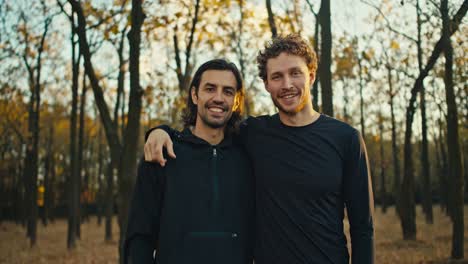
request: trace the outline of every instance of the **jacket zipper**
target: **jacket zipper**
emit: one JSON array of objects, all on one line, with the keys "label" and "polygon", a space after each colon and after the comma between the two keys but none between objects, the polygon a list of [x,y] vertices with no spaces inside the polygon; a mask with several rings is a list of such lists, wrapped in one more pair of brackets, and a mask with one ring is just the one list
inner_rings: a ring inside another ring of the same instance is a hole
[{"label": "jacket zipper", "polygon": [[213,147],[212,157],[213,179],[213,208],[214,212],[217,212],[218,210],[219,198],[219,181],[217,173],[217,151],[216,147]]}]

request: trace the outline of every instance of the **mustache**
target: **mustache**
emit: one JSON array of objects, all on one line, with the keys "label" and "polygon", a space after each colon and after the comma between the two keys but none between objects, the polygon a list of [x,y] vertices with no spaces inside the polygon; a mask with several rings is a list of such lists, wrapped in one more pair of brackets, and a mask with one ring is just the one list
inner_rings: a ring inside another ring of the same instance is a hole
[{"label": "mustache", "polygon": [[296,94],[298,93],[297,89],[283,89],[285,90],[281,90],[279,94],[277,95],[281,97],[283,96],[292,94]]},{"label": "mustache", "polygon": [[217,107],[223,109],[224,111],[228,111],[229,109],[227,105],[223,103],[219,103],[213,102],[211,103],[206,103],[205,106],[207,108],[213,107]]}]

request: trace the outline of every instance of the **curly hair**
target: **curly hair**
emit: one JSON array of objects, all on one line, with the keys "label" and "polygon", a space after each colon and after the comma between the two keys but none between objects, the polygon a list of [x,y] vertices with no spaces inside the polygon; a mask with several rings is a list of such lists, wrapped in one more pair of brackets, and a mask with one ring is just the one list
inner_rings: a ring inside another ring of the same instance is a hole
[{"label": "curly hair", "polygon": [[204,72],[210,70],[217,70],[228,71],[232,72],[236,80],[237,85],[236,88],[237,99],[239,103],[238,107],[234,110],[231,117],[228,122],[226,126],[226,133],[237,132],[238,130],[238,126],[242,118],[243,109],[244,103],[244,94],[243,83],[242,78],[240,72],[234,63],[228,61],[223,59],[213,59],[202,64],[197,70],[191,82],[188,90],[187,103],[182,115],[182,120],[185,128],[195,125],[197,116],[197,106],[193,102],[190,95],[193,88],[195,91],[198,96],[199,86]]},{"label": "curly hair", "polygon": [[290,35],[276,37],[266,43],[264,50],[260,50],[257,56],[257,63],[259,72],[259,76],[263,81],[267,81],[267,63],[269,59],[278,57],[281,53],[285,52],[291,55],[295,55],[304,58],[308,68],[310,72],[316,73],[317,67],[317,57],[315,52],[306,41],[305,39],[301,37],[297,34],[288,34]]}]

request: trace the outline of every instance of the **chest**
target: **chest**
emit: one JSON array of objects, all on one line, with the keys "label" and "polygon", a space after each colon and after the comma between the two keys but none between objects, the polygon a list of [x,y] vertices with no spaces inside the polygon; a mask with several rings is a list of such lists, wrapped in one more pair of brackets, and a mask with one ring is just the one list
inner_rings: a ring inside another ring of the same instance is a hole
[{"label": "chest", "polygon": [[251,139],[248,148],[252,160],[258,188],[265,190],[273,191],[277,193],[289,193],[293,192],[298,195],[304,194],[308,197],[312,197],[319,196],[325,193],[340,192],[344,170],[343,172],[343,149],[337,141],[313,130],[303,131],[290,131],[278,129],[259,129]]}]

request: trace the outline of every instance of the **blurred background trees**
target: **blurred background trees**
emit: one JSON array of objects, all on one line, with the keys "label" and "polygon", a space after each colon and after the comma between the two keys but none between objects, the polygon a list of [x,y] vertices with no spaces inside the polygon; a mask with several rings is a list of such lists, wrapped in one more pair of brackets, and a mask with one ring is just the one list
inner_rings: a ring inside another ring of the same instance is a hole
[{"label": "blurred background trees", "polygon": [[236,63],[242,74],[246,91],[246,115],[273,114],[275,110],[257,75],[255,58],[258,51],[271,36],[296,32],[308,39],[317,52],[319,61],[316,83],[311,87],[314,107],[318,110],[350,123],[361,131],[367,145],[371,164],[376,203],[383,211],[395,205],[401,220],[402,239],[416,239],[415,205],[421,204],[428,223],[432,223],[432,206],[437,203],[451,217],[453,225],[452,258],[463,258],[463,205],[466,201],[468,178],[467,161],[468,109],[466,25],[463,21],[468,7],[467,1],[428,0],[394,1],[300,1],[271,0],[264,1],[191,0],[175,1],[107,0],[85,1],[68,0],[14,1],[0,0],[0,220],[13,220],[25,227],[32,246],[36,240],[36,223],[46,225],[58,217],[68,218],[68,247],[73,248],[80,235],[80,224],[93,214],[106,231],[104,240],[112,240],[112,216],[117,213],[120,231],[125,230],[128,203],[135,177],[135,167],[142,154],[143,134],[149,127],[164,123],[181,128],[180,116],[194,69],[207,59],[225,57]]}]

